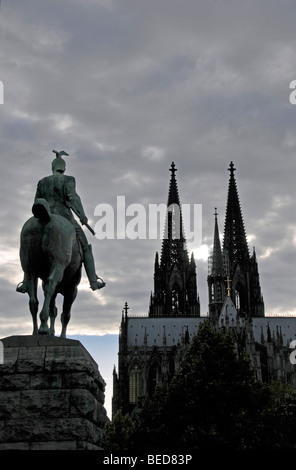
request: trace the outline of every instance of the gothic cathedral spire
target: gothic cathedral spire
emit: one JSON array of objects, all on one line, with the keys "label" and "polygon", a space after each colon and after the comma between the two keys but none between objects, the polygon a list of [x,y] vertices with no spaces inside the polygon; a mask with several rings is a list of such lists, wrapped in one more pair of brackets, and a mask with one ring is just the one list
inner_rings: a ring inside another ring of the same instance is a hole
[{"label": "gothic cathedral spire", "polygon": [[229,263],[233,266],[239,264],[245,267],[249,259],[249,251],[245,231],[243,219],[240,204],[234,172],[236,170],[232,161],[229,168],[230,175],[226,213],[224,232],[224,237],[223,252],[229,259]]},{"label": "gothic cathedral spire", "polygon": [[177,170],[173,161],[170,169],[171,176],[168,195],[166,220],[160,261],[157,252],[155,260],[154,285],[154,292],[151,296],[149,312],[149,316],[200,316],[200,307],[197,295],[196,274],[196,267],[193,257],[189,260],[183,228],[181,207],[177,183],[175,174]]},{"label": "gothic cathedral spire", "polygon": [[235,170],[233,162],[231,162],[229,168],[230,174],[224,231],[223,253],[225,266],[225,274],[230,278],[230,291],[232,299],[240,316],[253,317],[260,317],[264,316],[264,304],[261,292],[257,261],[255,255],[250,257],[243,219],[236,182],[234,174]]},{"label": "gothic cathedral spire", "polygon": [[171,265],[176,263],[178,264],[183,263],[184,258],[188,260],[188,255],[186,249],[186,242],[183,233],[183,229],[182,214],[177,182],[175,175],[176,170],[174,162],[172,162],[170,170],[171,174],[167,204],[167,211],[164,234],[162,245],[161,261]]},{"label": "gothic cathedral spire", "polygon": [[215,214],[214,237],[213,250],[209,265],[208,283],[209,297],[209,313],[210,319],[215,323],[218,319],[224,302],[225,294],[225,274],[223,258],[221,247],[218,224],[218,217],[217,208],[215,208]]}]

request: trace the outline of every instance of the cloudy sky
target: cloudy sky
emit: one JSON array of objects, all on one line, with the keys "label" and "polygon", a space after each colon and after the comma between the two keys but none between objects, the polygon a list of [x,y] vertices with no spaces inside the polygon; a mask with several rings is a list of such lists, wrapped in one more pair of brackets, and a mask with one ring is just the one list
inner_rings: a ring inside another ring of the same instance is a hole
[{"label": "cloudy sky", "polygon": [[[19,261],[19,234],[23,224],[31,215],[31,208],[38,180],[49,174],[54,149],[67,151],[67,173],[74,176],[90,224],[94,227],[100,218],[94,211],[99,204],[106,204],[117,212],[117,196],[125,196],[126,205],[142,204],[148,212],[149,204],[166,203],[169,183],[171,162],[175,161],[181,202],[185,204],[202,204],[202,248],[188,240],[188,251],[195,254],[202,315],[207,314],[207,254],[212,245],[214,207],[218,208],[221,237],[223,230],[229,173],[227,167],[232,159],[237,169],[236,176],[250,249],[256,246],[261,284],[267,314],[296,314],[295,297],[296,274],[295,269],[296,229],[295,216],[296,106],[290,103],[290,82],[296,79],[295,28],[296,5],[294,0],[122,0],[26,0],[2,0],[0,11],[0,79],[4,86],[4,104],[0,105],[1,158],[0,279],[1,304],[0,335],[31,334],[32,327],[26,296],[14,292],[23,276]],[[100,292],[92,292],[84,275],[68,329],[70,335],[94,335],[117,334],[124,304],[128,300],[131,314],[147,314],[152,283],[155,252],[161,248],[161,240],[136,239],[107,239],[99,240],[84,229],[94,252],[98,273],[108,285]]]}]

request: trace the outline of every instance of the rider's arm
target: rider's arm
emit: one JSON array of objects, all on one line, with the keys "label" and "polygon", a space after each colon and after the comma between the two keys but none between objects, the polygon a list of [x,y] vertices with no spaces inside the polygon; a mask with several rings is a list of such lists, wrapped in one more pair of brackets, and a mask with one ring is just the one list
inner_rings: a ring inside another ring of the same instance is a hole
[{"label": "rider's arm", "polygon": [[81,200],[79,196],[76,191],[76,185],[75,178],[70,176],[67,176],[66,187],[66,196],[68,200],[70,206],[73,211],[79,218],[82,224],[83,223],[87,223],[87,218],[84,211]]}]

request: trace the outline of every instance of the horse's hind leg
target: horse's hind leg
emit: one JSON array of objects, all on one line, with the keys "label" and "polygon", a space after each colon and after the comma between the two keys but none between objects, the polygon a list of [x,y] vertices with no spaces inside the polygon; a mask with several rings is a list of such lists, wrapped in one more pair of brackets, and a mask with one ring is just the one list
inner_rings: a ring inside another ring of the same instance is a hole
[{"label": "horse's hind leg", "polygon": [[26,279],[26,287],[29,297],[29,308],[32,316],[33,324],[33,335],[37,335],[38,331],[37,316],[39,303],[37,297],[37,290],[38,278],[34,278],[32,279]]},{"label": "horse's hind leg", "polygon": [[50,335],[54,335],[55,333],[55,321],[57,314],[57,308],[55,303],[56,297],[56,295],[55,294],[52,298],[49,309],[50,323],[50,332],[49,330]]},{"label": "horse's hind leg", "polygon": [[42,309],[40,313],[40,317],[41,323],[39,329],[39,334],[50,334],[50,330],[47,323],[48,321],[50,311],[50,307],[52,299],[55,294],[56,288],[58,284],[62,279],[64,268],[60,265],[56,265],[48,278],[44,283],[44,301]]},{"label": "horse's hind leg", "polygon": [[63,310],[61,317],[62,328],[61,335],[59,335],[63,338],[66,338],[66,332],[67,326],[69,322],[71,314],[71,311],[72,305],[77,295],[77,287],[75,287],[69,291],[64,295]]}]

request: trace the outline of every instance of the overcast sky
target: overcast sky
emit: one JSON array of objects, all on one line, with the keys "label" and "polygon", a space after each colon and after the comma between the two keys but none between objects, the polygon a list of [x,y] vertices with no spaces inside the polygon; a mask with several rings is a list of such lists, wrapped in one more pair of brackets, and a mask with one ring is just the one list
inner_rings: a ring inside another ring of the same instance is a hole
[{"label": "overcast sky", "polygon": [[[208,312],[207,280],[207,250],[211,248],[214,228],[213,208],[218,207],[221,237],[223,232],[229,173],[227,169],[232,159],[237,169],[236,177],[250,250],[256,247],[266,314],[296,314],[295,297],[296,272],[295,267],[296,231],[295,216],[296,106],[290,103],[290,82],[296,78],[295,28],[296,0],[67,0],[2,0],[0,12],[0,79],[4,85],[4,104],[0,105],[1,160],[0,277],[1,300],[0,337],[16,334],[31,334],[32,328],[27,296],[15,292],[15,288],[23,276],[19,260],[19,236],[22,225],[29,218],[38,180],[51,173],[52,149],[68,151],[67,173],[74,176],[90,225],[95,226],[99,219],[94,213],[97,204],[108,204],[116,210],[117,196],[125,196],[126,204],[139,203],[148,209],[149,204],[167,203],[171,161],[176,163],[179,192],[182,204],[202,204],[202,249],[188,241],[188,251],[195,254],[202,315]],[[153,277],[155,251],[161,251],[161,240],[97,239],[84,229],[89,241],[92,245],[98,273],[108,284],[102,291],[92,292],[84,275],[73,310],[68,332],[79,335],[118,333],[123,305],[128,301],[131,314],[147,314]],[[61,331],[58,318],[57,335]]]}]

